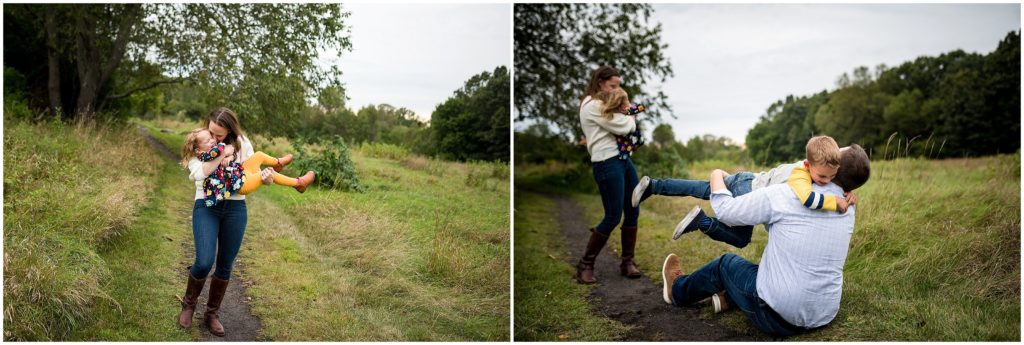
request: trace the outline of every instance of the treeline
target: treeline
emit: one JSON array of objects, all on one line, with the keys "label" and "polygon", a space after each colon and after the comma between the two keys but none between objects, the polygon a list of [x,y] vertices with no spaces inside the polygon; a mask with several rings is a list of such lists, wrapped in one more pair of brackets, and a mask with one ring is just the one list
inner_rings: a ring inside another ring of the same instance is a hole
[{"label": "treeline", "polygon": [[[323,90],[315,102],[300,107],[298,113],[288,117],[260,118],[258,114],[240,113],[247,130],[255,133],[292,138],[313,143],[340,139],[352,146],[365,143],[384,143],[403,147],[415,153],[451,160],[509,161],[509,87],[510,75],[506,66],[500,66],[489,72],[483,72],[472,77],[434,110],[429,121],[418,118],[412,110],[387,104],[369,105],[354,110],[346,106],[344,88],[329,87]],[[164,87],[137,93],[120,101],[111,103],[107,111],[113,114],[134,114],[140,118],[175,117],[185,120],[201,120],[211,108],[207,102],[195,96],[196,91],[185,84]],[[25,90],[25,78],[17,70],[5,68],[5,108],[13,107],[6,118],[19,117],[30,119],[39,113],[30,109]],[[124,116],[111,115],[107,120],[117,120]]]},{"label": "treeline", "polygon": [[761,164],[791,160],[803,156],[806,140],[813,135],[826,134],[834,137],[841,146],[858,143],[879,159],[908,156],[934,158],[976,156],[1018,151],[1020,147],[1020,32],[1010,32],[999,44],[996,50],[986,55],[965,52],[958,50],[935,57],[923,56],[894,68],[879,65],[872,71],[865,67],[854,69],[852,77],[844,73],[837,81],[838,89],[805,96],[789,96],[771,105],[753,128],[747,133],[746,143],[750,158]]},{"label": "treeline", "polygon": [[[132,117],[176,116],[188,119],[199,119],[216,106],[227,106],[240,115],[247,132],[313,141],[342,139],[347,143],[382,142],[406,147],[415,152],[446,159],[508,161],[509,72],[505,65],[475,75],[434,110],[429,121],[418,118],[408,109],[386,104],[368,105],[357,110],[346,107],[345,89],[340,82],[341,70],[334,66],[325,67],[316,63],[318,50],[346,51],[351,48],[345,20],[349,14],[338,4],[15,4],[4,6],[4,108],[5,120],[44,121],[120,121]],[[219,18],[237,18],[227,23]]]},{"label": "treeline", "polygon": [[[749,162],[744,148],[725,137],[720,137],[709,134],[694,136],[684,142],[677,141],[670,124],[659,124],[652,132],[652,139],[637,149],[632,158],[640,174],[659,177],[687,178],[689,165],[694,162],[709,161],[717,161],[730,164],[743,164]],[[590,157],[584,145],[566,141],[563,136],[551,130],[550,125],[534,124],[521,131],[516,131],[514,139],[516,144],[515,159],[517,164],[545,164],[551,162],[564,162],[572,164],[585,163],[579,166],[589,168]]]}]

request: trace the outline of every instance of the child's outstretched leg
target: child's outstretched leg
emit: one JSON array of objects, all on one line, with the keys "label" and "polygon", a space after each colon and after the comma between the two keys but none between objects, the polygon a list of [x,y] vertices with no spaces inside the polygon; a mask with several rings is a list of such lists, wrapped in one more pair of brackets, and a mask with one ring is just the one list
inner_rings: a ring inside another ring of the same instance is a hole
[{"label": "child's outstretched leg", "polygon": [[[274,184],[293,187],[302,194],[315,178],[315,173],[309,170],[306,174],[298,178],[291,177],[275,172],[273,175]],[[245,173],[243,187],[239,190],[239,194],[246,195],[251,193],[262,185],[261,175],[259,170],[246,170]]]},{"label": "child's outstretched leg", "polygon": [[738,248],[743,248],[751,242],[753,226],[729,226],[722,223],[717,218],[707,216],[699,206],[695,206],[677,226],[671,239],[676,240],[683,234],[698,230],[706,234],[709,238],[726,243]]},{"label": "child's outstretched leg", "polygon": [[[262,152],[255,152],[246,162],[242,163],[243,169],[245,172],[244,184],[238,194],[246,195],[257,189],[262,183],[260,169],[262,165],[274,166],[276,171],[279,165],[282,167],[290,162],[292,158],[290,154],[279,159],[270,156]],[[298,178],[289,177],[276,172],[275,171],[273,179],[275,184],[293,187],[301,193],[313,182],[315,175],[312,171],[308,171],[306,174]]]},{"label": "child's outstretched leg", "polygon": [[259,171],[262,165],[273,166],[277,172],[279,165],[283,170],[283,166],[291,162],[292,158],[290,154],[280,158],[273,157],[261,151],[257,151],[249,159],[242,163],[243,170],[248,172],[254,170]]}]

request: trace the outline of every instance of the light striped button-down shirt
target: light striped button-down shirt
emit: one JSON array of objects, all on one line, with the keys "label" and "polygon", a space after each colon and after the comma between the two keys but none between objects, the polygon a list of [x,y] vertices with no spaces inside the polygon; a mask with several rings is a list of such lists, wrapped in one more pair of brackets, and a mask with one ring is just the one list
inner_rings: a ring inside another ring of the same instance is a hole
[{"label": "light striped button-down shirt", "polygon": [[[775,184],[735,198],[727,189],[712,192],[710,200],[716,216],[724,223],[731,226],[765,224],[769,235],[767,244],[762,255],[756,279],[756,287],[758,296],[790,324],[807,328],[822,326],[830,322],[838,312],[841,298],[844,266],[854,225],[855,207],[851,206],[845,214],[809,209],[801,204],[787,184]],[[843,190],[834,184],[821,186],[814,184],[814,192],[841,195]]]}]

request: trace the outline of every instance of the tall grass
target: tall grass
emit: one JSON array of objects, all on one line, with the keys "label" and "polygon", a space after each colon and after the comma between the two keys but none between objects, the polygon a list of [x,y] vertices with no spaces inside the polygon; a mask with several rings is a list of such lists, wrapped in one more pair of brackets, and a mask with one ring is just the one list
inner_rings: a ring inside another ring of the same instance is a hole
[{"label": "tall grass", "polygon": [[7,122],[4,131],[4,278],[4,338],[10,340],[61,340],[82,323],[95,305],[118,305],[101,287],[111,274],[98,252],[131,225],[142,206],[146,204],[152,186],[146,183],[157,173],[158,159],[132,128],[81,125],[71,126],[58,122],[36,125],[19,122]]}]

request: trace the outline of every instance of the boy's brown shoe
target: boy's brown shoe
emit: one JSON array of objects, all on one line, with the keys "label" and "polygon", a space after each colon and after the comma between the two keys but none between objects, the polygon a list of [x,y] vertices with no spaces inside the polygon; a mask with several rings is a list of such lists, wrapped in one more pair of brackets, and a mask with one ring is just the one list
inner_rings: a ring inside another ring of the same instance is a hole
[{"label": "boy's brown shoe", "polygon": [[315,177],[315,173],[313,171],[309,171],[301,177],[297,178],[298,183],[294,188],[302,194],[310,184],[314,181]]},{"label": "boy's brown shoe", "polygon": [[293,155],[291,154],[286,154],[285,156],[278,158],[277,159],[277,164],[273,165],[273,169],[277,172],[279,172],[283,171],[284,167],[285,166],[289,164],[290,164],[293,159]]},{"label": "boy's brown shoe", "polygon": [[674,281],[684,274],[680,265],[679,258],[674,254],[669,254],[666,258],[663,264],[663,298],[666,303],[673,304],[672,293],[672,288]]}]

